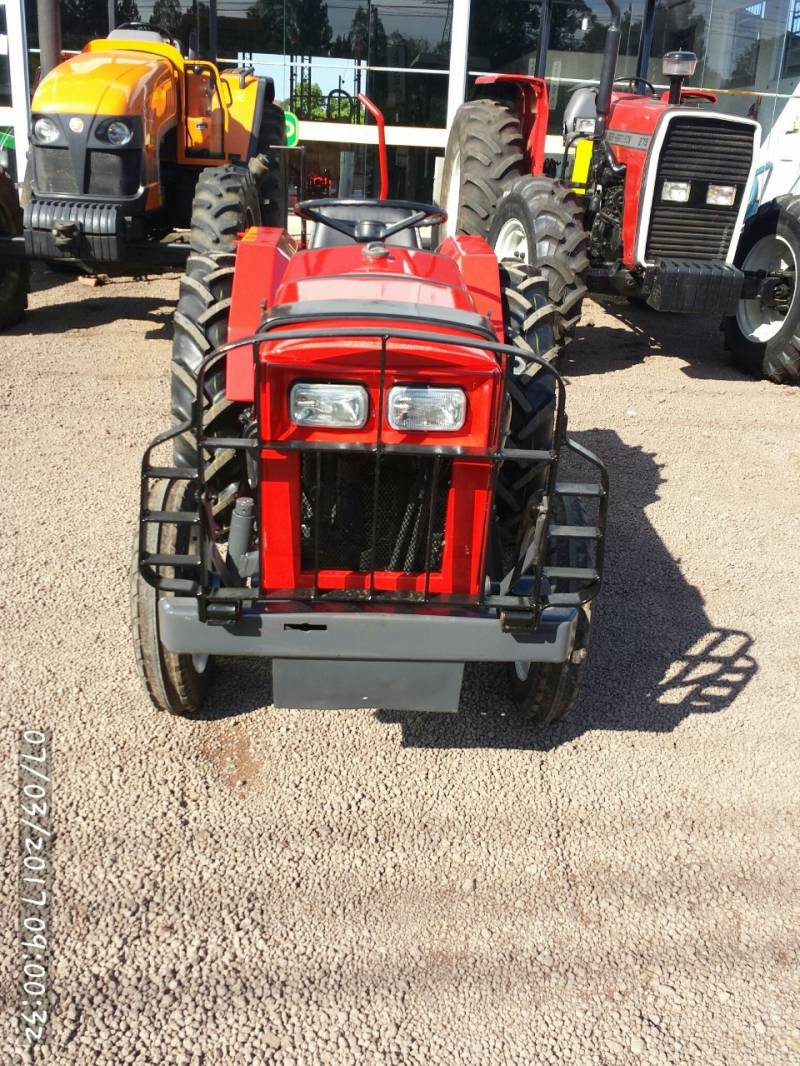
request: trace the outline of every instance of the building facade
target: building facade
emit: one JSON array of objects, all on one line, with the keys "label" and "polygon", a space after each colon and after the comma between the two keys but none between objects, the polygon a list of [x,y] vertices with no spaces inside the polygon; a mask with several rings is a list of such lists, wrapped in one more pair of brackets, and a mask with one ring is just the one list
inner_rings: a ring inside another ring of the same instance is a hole
[{"label": "building facade", "polygon": [[[340,0],[217,0],[219,60],[232,64],[247,62],[275,79],[277,97],[300,118],[300,139],[305,149],[302,168],[298,152],[291,156],[292,195],[375,194],[374,131],[365,125],[353,97],[364,90],[384,111],[388,129],[391,195],[420,200],[431,199],[436,156],[444,153],[448,122],[478,74],[485,72],[533,72],[540,27],[540,0]],[[660,61],[665,51],[683,48],[696,52],[700,61],[692,84],[718,91],[720,109],[759,118],[767,133],[794,95],[800,79],[800,0],[657,0],[649,74],[656,86],[662,83]],[[551,98],[548,151],[558,154],[561,117],[571,88],[598,79],[609,16],[603,0],[554,0],[547,69]],[[115,21],[144,21],[163,26],[185,44],[196,33],[202,54],[209,46],[209,8],[205,2],[173,0],[117,0]],[[67,0],[61,5],[64,49],[79,49],[87,39],[108,33],[109,7],[105,0]],[[640,41],[644,0],[622,0],[622,37],[618,77],[633,75]],[[36,0],[25,0],[29,71],[37,67]],[[0,108],[11,108],[11,80],[8,50],[0,50]],[[0,3],[0,18],[11,4]],[[9,113],[0,109],[0,127]]]}]

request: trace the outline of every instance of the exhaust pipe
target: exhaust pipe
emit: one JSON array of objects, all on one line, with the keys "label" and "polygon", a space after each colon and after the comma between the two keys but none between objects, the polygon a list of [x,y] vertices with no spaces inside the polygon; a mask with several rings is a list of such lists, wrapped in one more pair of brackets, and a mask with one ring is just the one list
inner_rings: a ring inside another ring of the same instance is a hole
[{"label": "exhaust pipe", "polygon": [[621,17],[620,10],[617,0],[605,0],[611,13],[611,22],[608,28],[598,89],[596,106],[597,110],[597,120],[595,128],[595,140],[602,141],[604,136],[620,45],[621,29]]}]

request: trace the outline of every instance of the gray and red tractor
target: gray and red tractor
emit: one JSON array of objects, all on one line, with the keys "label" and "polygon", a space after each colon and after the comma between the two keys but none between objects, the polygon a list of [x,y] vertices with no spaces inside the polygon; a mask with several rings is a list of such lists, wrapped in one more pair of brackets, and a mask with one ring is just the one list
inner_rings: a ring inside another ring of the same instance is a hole
[{"label": "gray and red tractor", "polygon": [[[760,143],[758,122],[710,110],[716,95],[683,84],[695,71],[696,57],[688,51],[666,53],[662,66],[670,88],[660,93],[647,78],[655,8],[653,0],[646,3],[636,76],[615,80],[620,37],[620,12],[616,0],[606,0],[611,13],[599,84],[576,86],[563,114],[563,154],[560,162],[544,156],[549,110],[545,68],[549,17],[544,18],[535,76],[505,74],[477,77],[474,98],[460,107],[453,121],[446,152],[440,198],[450,216],[449,231],[485,237],[499,257],[534,266],[545,274],[556,311],[556,333],[561,344],[572,336],[586,291],[621,295],[655,310],[722,315],[725,340],[735,363],[747,372],[779,382],[800,380],[800,299],[795,285],[800,248],[800,199],[795,194],[776,197],[749,217]],[[553,0],[545,0],[545,16]]]},{"label": "gray and red tractor", "polygon": [[575,699],[588,650],[592,600],[601,585],[608,479],[601,460],[567,436],[564,383],[550,362],[555,341],[546,280],[531,267],[499,263],[483,237],[447,237],[434,252],[423,249],[419,228],[446,223],[446,214],[434,205],[387,199],[386,153],[379,121],[381,198],[373,200],[312,200],[297,204],[296,213],[314,232],[297,243],[280,228],[249,227],[232,252],[190,256],[176,312],[172,367],[173,425],[152,441],[143,458],[138,537],[132,575],[132,616],[137,663],[154,706],[182,716],[199,712],[217,656],[254,656],[272,659],[273,703],[283,707],[378,707],[403,711],[455,711],[459,704],[465,662],[504,664],[517,707],[532,721],[548,724],[563,715]]}]

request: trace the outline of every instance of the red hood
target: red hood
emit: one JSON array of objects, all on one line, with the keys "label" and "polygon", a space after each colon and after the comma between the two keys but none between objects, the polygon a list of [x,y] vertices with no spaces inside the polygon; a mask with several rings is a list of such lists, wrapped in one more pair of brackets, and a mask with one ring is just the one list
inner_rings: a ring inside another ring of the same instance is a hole
[{"label": "red hood", "polygon": [[391,301],[397,303],[443,307],[473,312],[477,310],[470,291],[453,259],[427,252],[399,247],[387,246],[387,255],[381,258],[372,258],[366,254],[366,245],[349,245],[308,251],[291,259],[273,299],[275,305],[343,300]]}]

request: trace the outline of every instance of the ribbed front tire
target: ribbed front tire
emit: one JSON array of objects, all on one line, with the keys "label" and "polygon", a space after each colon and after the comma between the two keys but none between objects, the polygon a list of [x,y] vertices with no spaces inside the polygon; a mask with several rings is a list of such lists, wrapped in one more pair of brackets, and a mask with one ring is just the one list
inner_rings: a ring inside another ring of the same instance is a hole
[{"label": "ribbed front tire", "polygon": [[[30,265],[26,262],[0,262],[0,330],[14,325],[22,319],[26,310],[30,279]],[[23,234],[22,213],[14,184],[6,172],[0,168],[0,235],[17,237]]]}]

